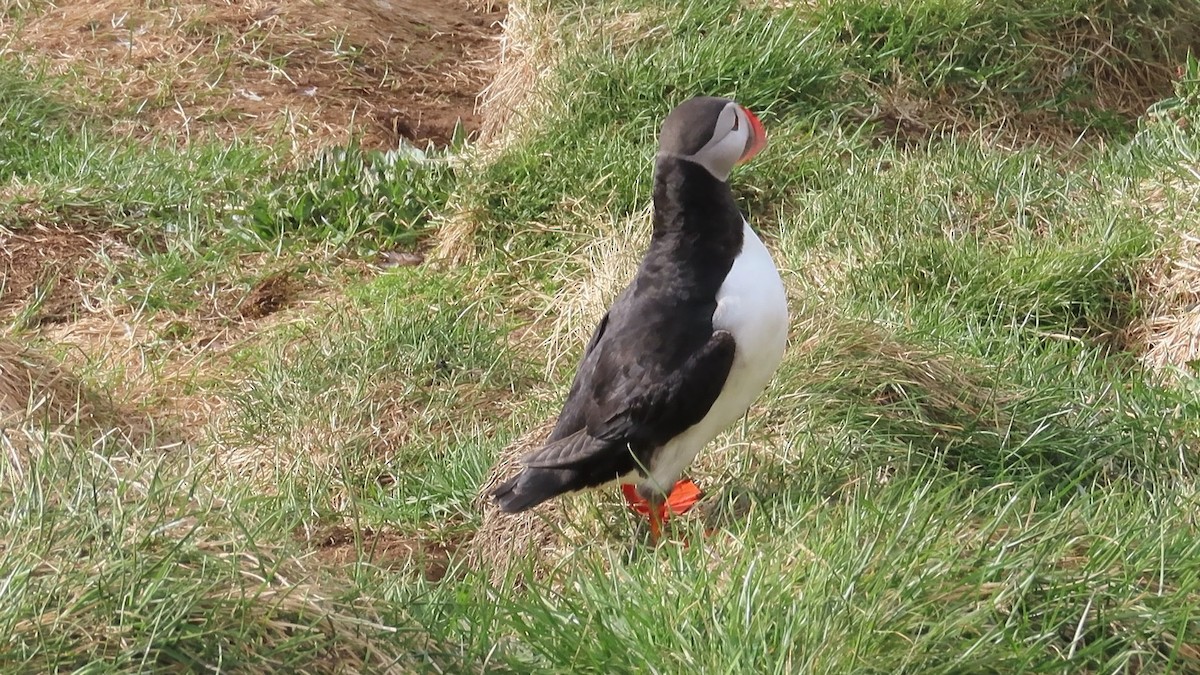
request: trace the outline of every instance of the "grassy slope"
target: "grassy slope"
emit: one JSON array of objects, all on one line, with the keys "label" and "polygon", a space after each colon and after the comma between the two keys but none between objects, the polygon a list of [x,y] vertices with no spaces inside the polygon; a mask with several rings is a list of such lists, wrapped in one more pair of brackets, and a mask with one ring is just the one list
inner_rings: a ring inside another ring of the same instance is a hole
[{"label": "grassy slope", "polygon": [[[287,665],[556,671],[952,672],[1200,670],[1200,542],[1196,528],[1197,389],[1192,378],[1163,384],[1127,351],[1129,330],[1145,313],[1142,273],[1194,218],[1198,137],[1176,122],[1200,119],[1195,70],[1183,77],[1169,117],[1130,118],[1121,86],[1154,83],[1162,28],[1198,14],[1182,4],[1091,12],[1096,42],[1084,35],[1081,3],[992,4],[830,2],[798,8],[628,1],[582,8],[563,2],[532,12],[552,33],[557,65],[534,94],[545,113],[485,160],[460,165],[388,163],[354,152],[294,170],[261,145],[140,148],[88,128],[9,60],[0,65],[0,180],[30,203],[0,205],[6,228],[91,221],[146,241],[101,280],[107,311],[160,325],[204,313],[195,298],[210,287],[245,287],[266,266],[298,269],[347,291],[213,358],[172,386],[227,402],[205,433],[169,450],[105,439],[32,438],[28,455],[5,453],[0,553],[2,665],[37,670],[107,659],[113,671],[204,664],[238,670]],[[785,267],[796,319],[788,359],[757,413],[704,458],[699,476],[734,512],[705,544],[629,554],[633,523],[604,512],[612,496],[588,496],[602,537],[571,552],[549,581],[496,590],[464,568],[429,582],[418,564],[371,565],[373,532],[453,544],[480,524],[471,502],[496,453],[517,434],[551,415],[569,375],[570,358],[550,361],[537,342],[562,325],[535,324],[519,343],[506,337],[532,310],[566,318],[568,335],[588,328],[569,307],[571,282],[588,282],[589,266],[574,252],[643,209],[655,126],[673,102],[692,92],[732,94],[763,115],[772,147],[734,177],[737,193]],[[453,270],[431,265],[372,276],[338,272],[340,256],[408,243],[451,214],[475,225],[471,264]],[[151,407],[155,396],[122,388],[127,376],[100,351],[86,359],[88,380]],[[939,102],[921,121],[920,143],[888,131],[895,100]],[[332,524],[362,536],[349,564],[335,564],[311,550]],[[1042,126],[1011,150],[997,113]],[[1078,64],[1052,78],[1067,42]],[[59,349],[37,333],[14,325],[9,334]],[[159,335],[158,353],[179,354],[172,333]],[[1134,78],[1106,78],[1113,59]],[[1060,141],[1080,133],[1085,141],[1067,152]],[[1085,57],[1111,44],[1100,66]]]}]

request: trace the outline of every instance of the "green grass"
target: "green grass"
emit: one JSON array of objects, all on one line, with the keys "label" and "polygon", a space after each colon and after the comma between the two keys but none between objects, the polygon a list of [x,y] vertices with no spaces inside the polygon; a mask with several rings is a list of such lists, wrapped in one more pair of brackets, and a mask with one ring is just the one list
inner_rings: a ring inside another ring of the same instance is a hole
[{"label": "green grass", "polygon": [[[653,140],[663,117],[680,98],[700,92],[735,97],[764,118],[776,149],[745,169],[749,208],[791,207],[798,191],[844,169],[843,160],[860,156],[864,146],[892,137],[885,123],[901,100],[933,101],[932,108],[914,113],[933,138],[944,138],[943,128],[994,128],[998,119],[1024,126],[1016,134],[1072,140],[1078,137],[1125,140],[1134,132],[1144,107],[1168,95],[1173,67],[1188,48],[1184,25],[1198,28],[1187,3],[1159,2],[1089,14],[1075,2],[994,4],[971,2],[874,3],[837,0],[808,7],[777,10],[731,1],[714,3],[609,2],[585,11],[570,3],[552,3],[552,27],[563,55],[560,67],[536,84],[547,113],[522,124],[518,139],[482,172],[467,193],[490,239],[515,237],[533,251],[561,246],[561,238],[544,233],[585,228],[595,208],[623,214],[638,209],[646,191],[645,172],[653,154]],[[532,222],[544,226],[532,234],[524,227]]]},{"label": "green grass", "polygon": [[[1159,631],[1172,630],[1179,636],[1194,628],[1195,614],[1185,605],[1197,582],[1195,569],[1176,562],[1196,553],[1195,539],[1170,527],[1187,521],[1187,503],[1165,509],[1143,494],[1123,491],[1104,496],[1064,496],[1065,507],[1047,513],[1039,508],[1040,497],[1010,483],[985,491],[965,490],[950,476],[925,475],[887,485],[858,488],[843,504],[829,505],[812,493],[792,492],[787,503],[766,507],[777,522],[772,528],[752,524],[731,534],[753,543],[730,555],[729,551],[677,550],[630,563],[590,555],[575,564],[562,593],[534,593],[518,602],[512,624],[550,670],[579,668],[591,672],[676,672],[683,670],[758,672],[1059,672],[1073,662],[1109,672],[1149,661],[1169,662],[1173,646]],[[1158,511],[1139,523],[1130,514]],[[1143,645],[1138,655],[1126,650],[1131,641]],[[1124,545],[1110,538],[1120,531]]]},{"label": "green grass", "polygon": [[[331,672],[1200,672],[1200,532],[1196,528],[1200,395],[1194,372],[1166,378],[1140,362],[1138,325],[1164,309],[1147,282],[1195,222],[1200,146],[1200,63],[1184,56],[1200,13],[1183,1],[1117,5],[836,0],[796,3],[551,2],[529,8],[553,58],[526,102],[537,112],[486,153],[458,145],[425,161],[347,147],[294,158],[274,139],[138,143],[79,113],[69,78],[36,77],[0,57],[0,195],[0,227],[19,235],[66,227],[118,232],[130,251],[106,259],[91,298],[116,329],[91,341],[23,319],[1,336],[57,356],[147,430],[99,426],[73,436],[0,417],[0,671],[113,672],[197,670]],[[792,299],[793,331],[786,359],[758,412],[712,444],[693,473],[710,494],[711,512],[675,525],[687,545],[648,546],[614,493],[573,497],[548,546],[515,552],[508,572],[470,558],[472,535],[490,526],[474,500],[502,449],[555,414],[582,344],[551,354],[593,277],[585,247],[644,210],[659,120],[680,98],[699,93],[735,95],[764,119],[771,146],[734,176],[735,193],[779,261]],[[368,270],[378,250],[428,248],[447,226],[471,226],[467,262]],[[238,319],[231,303],[271,271],[288,270],[306,287],[303,297],[264,321]],[[917,132],[889,129],[898,101],[924,103]],[[8,3],[3,12],[32,12],[37,3]],[[13,312],[36,315],[36,298]]]},{"label": "green grass", "polygon": [[[373,520],[419,528],[437,513],[455,513],[454,519],[467,518],[474,489],[487,469],[487,446],[474,439],[499,421],[493,406],[497,400],[510,397],[529,381],[528,365],[504,353],[501,316],[494,300],[471,289],[469,278],[456,274],[431,278],[423,273],[397,270],[352,290],[353,303],[288,332],[286,352],[275,346],[257,346],[235,358],[254,370],[251,381],[229,393],[236,407],[237,434],[243,447],[292,447],[300,466],[323,462],[336,471],[332,478],[324,468],[307,474],[293,488],[306,496],[317,490],[326,495],[346,490],[366,490],[383,503],[362,506],[378,513]],[[398,487],[380,492],[376,484],[380,475],[394,475]],[[295,467],[278,472],[284,481]]]},{"label": "green grass", "polygon": [[258,196],[245,207],[243,215],[250,230],[267,240],[298,236],[325,241],[336,246],[348,243],[358,238],[410,246],[427,234],[431,219],[444,209],[455,179],[454,167],[443,158],[427,162],[375,151],[368,152],[353,147],[321,156],[301,170],[283,175],[263,194]]},{"label": "green grass", "polygon": [[[320,245],[319,261],[347,251],[359,254],[391,248],[411,248],[428,236],[431,219],[442,210],[457,180],[452,148],[425,161],[351,147],[331,150],[315,157],[285,164],[280,147],[259,142],[199,140],[182,149],[166,142],[150,145],[97,132],[57,96],[58,90],[50,79],[28,81],[28,74],[9,62],[0,62],[0,108],[7,120],[0,134],[0,180],[18,190],[18,198],[0,204],[6,227],[17,231],[47,225],[114,232],[139,250],[138,258],[116,261],[118,284],[107,293],[122,298],[125,305],[140,311],[197,309],[197,303],[249,254],[306,253]],[[20,196],[20,189],[36,188],[36,198]]]}]

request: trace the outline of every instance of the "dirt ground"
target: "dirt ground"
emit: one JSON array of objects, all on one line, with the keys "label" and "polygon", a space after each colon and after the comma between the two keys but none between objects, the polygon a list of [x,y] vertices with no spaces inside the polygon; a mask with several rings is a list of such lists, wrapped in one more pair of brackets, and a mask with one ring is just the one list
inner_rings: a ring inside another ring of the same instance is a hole
[{"label": "dirt ground", "polygon": [[[17,17],[0,12],[0,55],[50,75],[56,98],[98,130],[143,139],[185,143],[211,137],[269,143],[282,140],[298,157],[357,137],[365,148],[390,149],[405,141],[421,147],[450,143],[459,124],[470,139],[481,128],[476,99],[490,82],[498,60],[507,4],[502,0],[187,0],[169,3],[140,0],[54,0]],[[149,319],[111,305],[113,269],[138,254],[127,235],[100,220],[67,224],[37,211],[37,186],[4,188],[29,207],[16,224],[0,222],[0,333],[10,327],[33,332],[69,349],[68,368],[91,357],[121,360],[129,369],[119,397],[158,410],[189,430],[213,416],[222,402],[187,394],[187,375],[198,363],[218,362],[234,339],[281,320],[306,299],[302,282],[286,271],[264,274],[250,290],[218,289],[206,307],[190,315]],[[162,373],[152,374],[145,357],[150,351],[169,361]],[[399,555],[403,546],[388,544],[384,553]],[[19,372],[7,367],[0,380]]]},{"label": "dirt ground", "polygon": [[100,256],[115,258],[123,256],[128,248],[117,234],[94,228],[66,228],[33,227],[11,233],[0,230],[0,322],[13,320],[22,315],[26,328],[69,321],[89,298],[87,279],[101,273]]},{"label": "dirt ground", "polygon": [[[0,53],[64,78],[66,103],[137,137],[189,139],[207,136],[271,139],[282,135],[298,150],[311,150],[345,142],[356,134],[367,148],[394,148],[403,140],[420,146],[450,142],[458,124],[470,137],[480,130],[476,99],[492,78],[507,4],[497,0],[344,0],[335,4],[319,0],[187,0],[175,3],[142,2],[138,0],[60,0],[20,19],[0,14]],[[131,252],[118,235],[101,227],[34,226],[14,231],[0,230],[0,320],[10,321],[23,312],[26,328],[69,321],[83,305],[94,304],[88,281],[102,272],[102,259],[119,259]],[[260,318],[285,306],[296,290],[287,278],[271,278],[238,309],[245,319]]]},{"label": "dirt ground", "polygon": [[89,115],[112,120],[116,128],[138,135],[189,139],[214,133],[221,137],[284,134],[296,147],[309,148],[344,142],[355,132],[369,148],[395,147],[401,139],[420,145],[449,143],[459,119],[468,135],[480,128],[475,99],[490,79],[507,5],[502,0],[294,0],[186,0],[169,4],[126,0],[60,0],[37,15],[18,20],[0,15],[1,53],[13,54],[73,83],[77,106]]},{"label": "dirt ground", "polygon": [[413,568],[420,569],[426,580],[435,582],[443,579],[449,571],[449,562],[453,552],[459,547],[459,542],[432,542],[388,530],[377,530],[365,528],[358,534],[350,527],[339,525],[328,527],[316,533],[295,533],[297,539],[308,543],[318,559],[327,564],[346,565],[361,561],[386,569],[398,569]]}]

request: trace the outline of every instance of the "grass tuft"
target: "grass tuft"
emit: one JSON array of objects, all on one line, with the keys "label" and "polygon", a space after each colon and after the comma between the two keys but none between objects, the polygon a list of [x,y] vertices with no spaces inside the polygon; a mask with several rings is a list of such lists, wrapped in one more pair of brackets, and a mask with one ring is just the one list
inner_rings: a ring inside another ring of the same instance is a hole
[{"label": "grass tuft", "polygon": [[355,145],[344,149],[327,151],[306,167],[284,174],[275,186],[256,196],[239,217],[243,226],[269,242],[300,237],[328,242],[336,247],[362,238],[375,244],[412,245],[428,233],[431,218],[443,209],[454,183],[455,171],[448,158],[426,158],[395,152],[365,151]]}]

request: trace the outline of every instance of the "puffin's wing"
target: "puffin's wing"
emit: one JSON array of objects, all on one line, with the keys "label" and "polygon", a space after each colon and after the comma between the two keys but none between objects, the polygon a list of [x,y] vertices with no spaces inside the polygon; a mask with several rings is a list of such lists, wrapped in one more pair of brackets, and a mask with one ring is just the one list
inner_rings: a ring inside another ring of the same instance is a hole
[{"label": "puffin's wing", "polygon": [[622,315],[628,315],[632,288],[632,283],[619,294],[597,324],[588,342],[555,426],[546,442],[553,443],[577,432],[585,426],[586,414],[590,398],[591,381],[598,360],[597,347],[610,335],[608,329],[616,314],[615,323],[620,324]]},{"label": "puffin's wing", "polygon": [[528,468],[544,468],[565,469],[584,463],[606,450],[612,443],[608,441],[597,439],[589,435],[584,428],[573,434],[550,443],[522,458],[521,463]]},{"label": "puffin's wing", "polygon": [[588,395],[586,395],[596,363],[595,349],[605,335],[610,320],[611,310],[601,318],[585,348],[583,357],[574,377],[554,428],[547,439],[547,443],[554,443],[572,435],[584,427]]},{"label": "puffin's wing", "polygon": [[606,384],[614,389],[607,399],[612,403],[591,417],[596,421],[567,437],[554,441],[525,457],[521,463],[532,468],[568,468],[585,463],[615,447],[623,449],[626,444],[657,444],[667,441],[703,419],[723,389],[735,355],[736,343],[728,331],[716,331],[702,347],[687,358],[679,368],[668,372],[643,370],[640,377],[615,378]]}]

